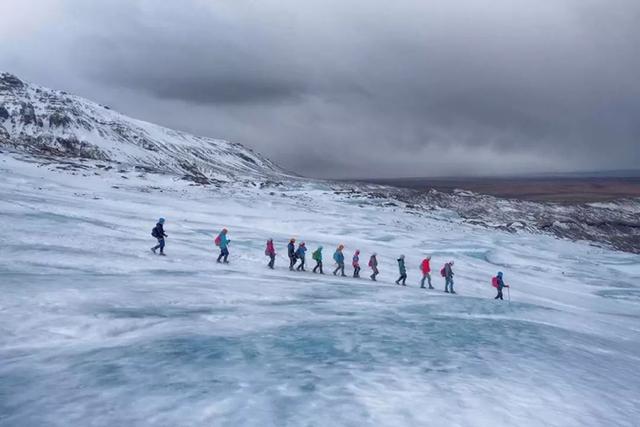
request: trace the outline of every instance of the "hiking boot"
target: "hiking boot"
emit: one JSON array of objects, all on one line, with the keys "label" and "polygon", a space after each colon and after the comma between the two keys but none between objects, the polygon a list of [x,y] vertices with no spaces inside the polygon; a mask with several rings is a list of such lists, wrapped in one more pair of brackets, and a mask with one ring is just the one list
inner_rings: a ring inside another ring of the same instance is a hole
[{"label": "hiking boot", "polygon": [[156,248],[154,247],[152,247],[151,250],[155,255],[156,253]]},{"label": "hiking boot", "polygon": [[445,293],[449,293],[449,291],[445,289],[444,291]]}]

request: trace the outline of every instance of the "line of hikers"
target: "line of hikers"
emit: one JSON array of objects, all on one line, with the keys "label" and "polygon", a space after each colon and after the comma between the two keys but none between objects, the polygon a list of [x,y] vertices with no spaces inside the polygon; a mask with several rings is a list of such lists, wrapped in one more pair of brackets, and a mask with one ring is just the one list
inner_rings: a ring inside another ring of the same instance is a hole
[{"label": "line of hikers", "polygon": [[[305,242],[299,243],[296,249],[296,238],[291,238],[287,246],[290,271],[305,271],[307,246]],[[229,251],[228,247],[231,240],[227,237],[228,232],[227,228],[223,228],[214,240],[214,244],[221,249],[216,262],[228,264]],[[165,237],[168,237],[163,228],[165,222],[165,218],[160,218],[150,234],[157,239],[158,244],[150,249],[155,253],[159,249],[159,255],[164,255]],[[454,261],[446,262],[440,271],[441,276],[445,279],[445,293],[457,294],[454,289],[453,271]],[[431,278],[431,256],[426,256],[419,266],[422,276],[420,283],[420,288],[426,289],[425,280],[428,284],[428,289],[433,289]],[[333,271],[334,276],[339,274],[346,278],[345,267],[344,245],[340,244],[332,256],[337,266]],[[315,273],[324,274],[323,267],[323,247],[319,246],[312,254],[312,258],[316,263],[311,272]],[[395,284],[401,286],[406,286],[407,274],[404,254],[397,259],[399,276]],[[496,276],[492,278],[492,286],[496,288],[498,292],[495,299],[503,299],[503,289],[510,287],[504,283],[502,272],[498,272]],[[274,270],[276,254],[273,238],[266,241],[265,255],[269,257],[268,267]],[[373,271],[369,278],[374,282],[379,273],[377,255],[375,251],[369,258],[368,267]],[[353,278],[360,278],[360,250],[356,249],[352,258]]]}]

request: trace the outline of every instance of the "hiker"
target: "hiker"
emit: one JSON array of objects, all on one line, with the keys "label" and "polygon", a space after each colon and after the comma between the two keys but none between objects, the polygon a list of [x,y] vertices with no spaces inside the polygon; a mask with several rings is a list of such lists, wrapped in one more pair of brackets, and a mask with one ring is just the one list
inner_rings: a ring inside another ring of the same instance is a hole
[{"label": "hiker", "polygon": [[228,255],[229,257],[228,245],[230,241],[227,237],[228,230],[224,227],[218,235],[215,240],[215,244],[220,248],[220,253],[217,259],[217,263],[221,263],[221,259],[224,264],[228,264]]},{"label": "hiker", "polygon": [[318,269],[321,275],[322,274],[323,274],[322,251],[323,247],[319,246],[312,254],[312,259],[316,261],[316,265],[313,269],[313,273],[316,273]]},{"label": "hiker", "polygon": [[337,268],[333,271],[333,275],[337,275],[338,271],[340,271],[342,277],[346,277],[346,275],[344,271],[345,266],[344,263],[344,255],[342,251],[344,249],[344,245],[340,244],[335,252],[333,256],[333,258],[337,264]]},{"label": "hiker", "polygon": [[353,276],[355,278],[360,278],[359,273],[361,269],[360,265],[359,264],[359,258],[360,250],[356,250],[353,256],[352,261],[352,265],[354,269]]},{"label": "hiker", "polygon": [[275,250],[273,240],[272,238],[269,238],[266,243],[265,255],[269,257],[270,259],[268,266],[270,269],[274,269],[274,265],[276,253]]},{"label": "hiker", "polygon": [[287,246],[288,252],[288,256],[290,260],[289,270],[292,271],[294,270],[294,266],[296,262],[295,247],[295,242],[296,242],[295,238],[291,238]]},{"label": "hiker", "polygon": [[150,249],[155,254],[158,249],[160,249],[159,255],[165,256],[166,254],[164,252],[165,242],[164,238],[169,236],[164,232],[163,225],[165,222],[165,218],[159,218],[159,219],[156,225],[152,230],[151,235],[157,239],[158,244]]},{"label": "hiker", "polygon": [[428,289],[434,289],[431,282],[431,277],[430,273],[431,271],[430,264],[431,256],[427,256],[422,262],[420,266],[420,267],[422,274],[421,286],[420,287],[424,289],[425,287],[425,279],[429,280],[428,281]]},{"label": "hiker", "polygon": [[503,274],[502,272],[498,272],[496,278],[495,276],[492,280],[492,284],[497,290],[497,296],[493,299],[498,299],[503,300],[503,288],[508,287],[506,288],[510,287],[504,283],[503,278]]},{"label": "hiker", "polygon": [[454,265],[454,261],[449,261],[451,262],[446,263],[441,270],[441,274],[445,279],[445,292],[447,293],[456,294],[453,288],[454,283],[453,279],[454,273],[452,270],[452,266]]},{"label": "hiker", "polygon": [[406,282],[407,276],[405,264],[405,257],[406,256],[402,255],[397,259],[399,269],[400,277],[396,280],[395,284],[400,285],[400,281],[402,281],[402,286],[406,286]]},{"label": "hiker", "polygon": [[377,266],[378,266],[377,255],[376,253],[373,253],[370,258],[368,265],[371,268],[373,272],[370,276],[370,277],[372,281],[376,281],[376,278],[379,273]]},{"label": "hiker", "polygon": [[296,270],[299,271],[306,271],[304,267],[305,265],[305,254],[307,250],[305,243],[306,242],[301,242],[298,247],[298,248],[295,253],[296,257],[300,260],[300,264],[297,266]]}]

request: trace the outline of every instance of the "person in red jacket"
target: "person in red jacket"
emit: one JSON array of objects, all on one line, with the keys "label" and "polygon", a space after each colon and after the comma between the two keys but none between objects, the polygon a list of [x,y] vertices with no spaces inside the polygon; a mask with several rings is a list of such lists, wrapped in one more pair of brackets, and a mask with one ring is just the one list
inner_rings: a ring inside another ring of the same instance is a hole
[{"label": "person in red jacket", "polygon": [[427,256],[422,262],[420,266],[420,268],[422,273],[421,288],[425,288],[425,279],[429,280],[428,281],[429,289],[434,289],[431,283],[431,278],[430,274],[431,270],[430,265],[431,256]]},{"label": "person in red jacket", "polygon": [[274,265],[275,259],[276,254],[273,242],[272,238],[268,239],[266,244],[265,255],[269,257],[270,259],[268,266],[270,269],[274,269]]}]

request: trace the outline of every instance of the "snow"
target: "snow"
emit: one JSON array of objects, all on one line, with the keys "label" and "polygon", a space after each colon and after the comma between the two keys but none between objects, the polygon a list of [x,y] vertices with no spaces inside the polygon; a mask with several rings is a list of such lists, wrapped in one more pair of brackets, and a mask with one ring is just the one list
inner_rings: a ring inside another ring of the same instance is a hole
[{"label": "snow", "polygon": [[[365,199],[359,201],[334,192],[322,182],[299,182],[276,189],[229,185],[218,188],[193,186],[172,176],[96,170],[72,173],[0,153],[0,219],[5,226],[0,238],[0,426],[139,425],[266,426],[299,425],[458,425],[565,426],[636,425],[640,415],[640,256],[527,233],[516,234],[470,226],[448,210],[438,210],[422,216]],[[285,242],[294,235],[311,249],[324,245],[325,270],[332,269],[331,254],[338,243],[346,244],[346,259],[360,248],[363,267],[374,250],[381,261],[379,282],[287,271]],[[166,217],[167,257],[152,256],[150,231],[159,216]],[[216,265],[213,237],[223,226],[229,228],[231,265]],[[511,286],[511,303],[494,301],[490,278],[500,269]],[[439,269],[449,259],[455,259],[457,296],[444,294]],[[432,255],[434,292],[419,289],[418,264],[424,255]],[[397,271],[394,258],[405,253],[410,276],[407,289],[393,285]],[[272,236],[279,252],[275,271],[267,270],[263,244]]]}]

